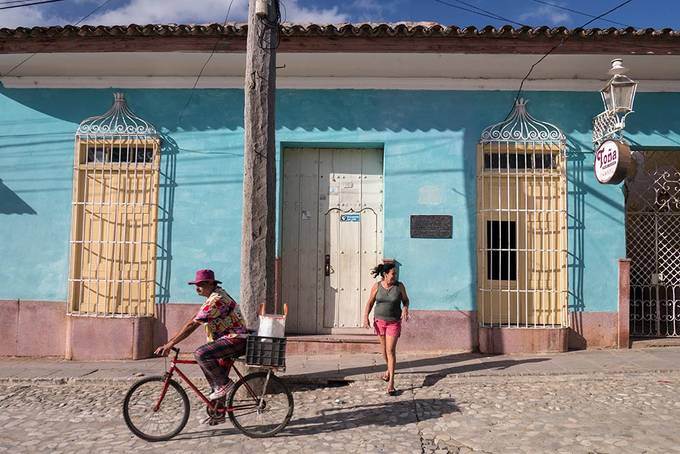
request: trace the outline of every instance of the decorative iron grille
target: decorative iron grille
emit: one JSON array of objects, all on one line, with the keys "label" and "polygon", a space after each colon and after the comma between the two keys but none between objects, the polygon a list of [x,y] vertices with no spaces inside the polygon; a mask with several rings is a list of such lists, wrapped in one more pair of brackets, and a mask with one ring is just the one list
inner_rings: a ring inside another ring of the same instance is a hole
[{"label": "decorative iron grille", "polygon": [[104,316],[150,316],[154,314],[157,209],[160,150],[160,139],[156,128],[130,111],[122,93],[115,93],[113,106],[105,114],[85,119],[77,129],[74,156],[74,184],[68,307],[69,314]]},{"label": "decorative iron grille", "polygon": [[626,183],[626,238],[627,256],[631,259],[630,292],[630,335],[644,337],[680,337],[680,152],[645,151],[637,153],[638,169],[634,178]]},{"label": "decorative iron grille", "polygon": [[592,140],[594,144],[598,145],[608,139],[616,140],[620,138],[621,132],[625,127],[625,116],[621,117],[609,111],[604,111],[593,118],[592,129]]},{"label": "decorative iron grille", "polygon": [[484,129],[478,148],[477,170],[478,180],[477,190],[478,212],[477,220],[478,312],[482,325],[517,327],[555,327],[568,326],[567,305],[566,140],[561,130],[552,124],[536,120],[527,112],[525,100],[519,99],[508,119]]}]

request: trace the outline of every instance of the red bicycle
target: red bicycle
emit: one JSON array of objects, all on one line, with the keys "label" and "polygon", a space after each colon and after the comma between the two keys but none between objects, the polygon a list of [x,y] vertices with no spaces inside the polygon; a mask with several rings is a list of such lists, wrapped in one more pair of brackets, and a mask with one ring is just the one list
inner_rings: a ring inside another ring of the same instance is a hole
[{"label": "red bicycle", "polygon": [[258,438],[273,436],[285,428],[293,414],[294,406],[293,396],[282,380],[274,374],[275,367],[267,367],[267,371],[256,372],[244,375],[234,366],[238,379],[225,399],[210,401],[179,368],[177,364],[196,364],[195,360],[178,359],[180,349],[172,348],[174,354],[169,370],[162,376],[151,376],[138,381],[128,390],[123,403],[123,415],[128,428],[137,436],[147,441],[163,441],[171,439],[182,431],[189,418],[190,406],[186,391],[173,377],[175,373],[193,390],[206,405],[206,410],[209,418],[223,418],[226,413],[233,424],[238,430],[249,437]]}]

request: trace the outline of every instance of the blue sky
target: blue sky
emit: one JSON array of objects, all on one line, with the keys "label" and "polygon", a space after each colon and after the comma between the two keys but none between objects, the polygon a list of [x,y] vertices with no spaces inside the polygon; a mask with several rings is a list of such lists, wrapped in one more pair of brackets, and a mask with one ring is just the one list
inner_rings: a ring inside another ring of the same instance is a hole
[{"label": "blue sky", "polygon": [[[588,16],[575,11],[596,16],[619,4],[624,0],[343,0],[282,0],[288,21],[325,23],[364,22],[430,21],[451,25],[468,26],[502,25],[509,22],[491,18],[465,10],[482,9],[517,23],[535,26],[539,25],[577,27],[590,20]],[[222,22],[229,4],[232,0],[112,0],[84,22],[89,24],[170,23],[201,23]],[[0,27],[74,24],[105,0],[65,0],[57,3],[4,10],[0,10]],[[588,27],[619,27],[623,24],[639,28],[661,28],[668,27],[680,29],[680,0],[634,0],[605,18],[611,21],[598,20]],[[245,21],[248,0],[233,0],[230,16],[230,21]],[[0,6],[7,6],[7,0],[0,0]]]}]

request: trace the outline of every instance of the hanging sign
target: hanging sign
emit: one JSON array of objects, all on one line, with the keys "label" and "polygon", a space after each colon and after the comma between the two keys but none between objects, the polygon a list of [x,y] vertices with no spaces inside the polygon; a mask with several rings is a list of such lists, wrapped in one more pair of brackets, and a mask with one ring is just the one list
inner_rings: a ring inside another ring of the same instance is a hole
[{"label": "hanging sign", "polygon": [[634,164],[630,148],[628,145],[621,141],[607,140],[599,146],[595,153],[594,169],[597,180],[603,184],[617,184],[623,181],[627,177],[632,175],[634,168]]}]

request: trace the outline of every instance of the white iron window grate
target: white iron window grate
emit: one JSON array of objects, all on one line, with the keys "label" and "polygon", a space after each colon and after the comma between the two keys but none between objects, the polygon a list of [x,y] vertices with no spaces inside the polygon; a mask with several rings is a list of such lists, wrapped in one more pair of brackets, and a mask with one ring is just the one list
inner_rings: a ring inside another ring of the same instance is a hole
[{"label": "white iron window grate", "polygon": [[74,158],[74,186],[68,310],[70,314],[98,316],[150,316],[154,315],[157,206],[160,153],[160,138],[154,127],[130,111],[122,94],[116,93],[113,107],[104,115],[88,118],[81,123],[76,134]]},{"label": "white iron window grate", "polygon": [[556,126],[535,119],[527,113],[525,100],[519,99],[507,120],[484,129],[478,148],[478,184],[477,189],[478,211],[477,227],[478,233],[478,312],[481,325],[515,327],[557,327],[568,326],[567,299],[566,172],[565,137]]}]

